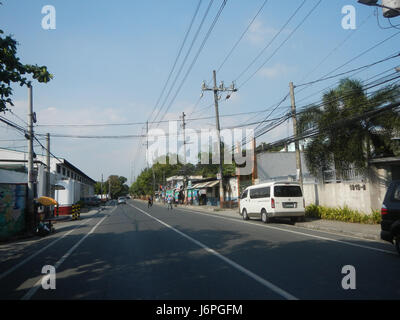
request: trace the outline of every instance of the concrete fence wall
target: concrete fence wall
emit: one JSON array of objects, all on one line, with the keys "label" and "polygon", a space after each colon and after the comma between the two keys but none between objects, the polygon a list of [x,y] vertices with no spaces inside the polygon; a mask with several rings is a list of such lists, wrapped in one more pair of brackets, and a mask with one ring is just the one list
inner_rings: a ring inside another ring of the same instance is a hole
[{"label": "concrete fence wall", "polygon": [[314,204],[329,207],[342,207],[346,206],[352,209],[368,214],[370,214],[372,210],[380,210],[383,199],[381,195],[385,193],[380,190],[377,190],[377,186],[369,182],[341,182],[343,183],[319,184],[304,184],[304,194],[306,205]]}]

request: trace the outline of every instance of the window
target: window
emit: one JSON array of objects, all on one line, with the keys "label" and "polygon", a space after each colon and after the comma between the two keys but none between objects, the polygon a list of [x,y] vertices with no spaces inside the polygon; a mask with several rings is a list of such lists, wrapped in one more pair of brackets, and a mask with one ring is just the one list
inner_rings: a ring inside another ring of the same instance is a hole
[{"label": "window", "polygon": [[394,189],[393,195],[392,197],[392,201],[400,202],[400,184],[399,184],[395,186]]},{"label": "window", "polygon": [[241,199],[247,198],[248,190],[245,190],[242,194]]},{"label": "window", "polygon": [[270,196],[270,187],[262,187],[264,188],[251,189],[250,192],[250,198],[252,199],[265,198],[269,198]]},{"label": "window", "polygon": [[71,171],[67,170],[67,177],[70,177],[70,172]]},{"label": "window", "polygon": [[65,177],[66,173],[66,170],[63,166],[62,171],[62,173]]},{"label": "window", "polygon": [[61,169],[60,165],[57,164],[56,166],[56,170],[59,175],[61,173]]},{"label": "window", "polygon": [[274,196],[277,197],[302,197],[302,192],[300,186],[275,186],[274,189]]}]

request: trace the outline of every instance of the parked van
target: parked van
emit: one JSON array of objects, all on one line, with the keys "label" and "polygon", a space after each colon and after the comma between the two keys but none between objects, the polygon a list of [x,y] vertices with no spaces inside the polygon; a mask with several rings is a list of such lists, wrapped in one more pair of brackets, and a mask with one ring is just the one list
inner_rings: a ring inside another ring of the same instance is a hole
[{"label": "parked van", "polygon": [[304,220],[305,214],[305,204],[301,188],[299,183],[291,182],[270,182],[248,187],[245,189],[241,196],[240,203],[240,213],[245,221],[251,218],[256,218],[261,219],[265,223],[269,223],[275,217],[289,217],[293,223],[299,220]]}]

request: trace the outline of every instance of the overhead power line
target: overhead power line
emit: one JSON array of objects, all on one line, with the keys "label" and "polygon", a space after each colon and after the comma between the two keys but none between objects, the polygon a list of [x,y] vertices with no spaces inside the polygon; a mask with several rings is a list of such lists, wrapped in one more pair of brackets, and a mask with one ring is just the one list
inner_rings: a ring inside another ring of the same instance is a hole
[{"label": "overhead power line", "polygon": [[235,81],[238,81],[251,67],[259,58],[272,44],[279,35],[283,32],[286,27],[304,5],[306,2],[306,0],[304,0],[295,10],[285,23],[280,29],[269,42],[260,52],[246,67],[235,79]]},{"label": "overhead power line", "polygon": [[169,97],[172,92],[179,77],[185,65],[188,58],[197,39],[204,23],[206,18],[207,17],[212,5],[214,0],[210,0],[209,4],[205,12],[193,38],[185,56],[181,64],[169,89],[167,94],[164,98],[162,103],[155,116],[152,120],[156,121],[161,111],[164,107]]},{"label": "overhead power line", "polygon": [[316,9],[321,4],[322,0],[319,0],[318,2],[307,14],[295,28],[275,50],[247,79],[241,84],[240,83],[239,88],[243,87],[246,83],[247,83],[267,64],[295,33],[305,22]]},{"label": "overhead power line", "polygon": [[331,76],[320,78],[316,80],[301,84],[296,85],[296,87],[301,87],[314,84],[320,82],[332,79],[338,77],[361,70],[374,66],[392,59],[400,57],[400,53],[396,53],[396,54],[390,56],[386,58],[367,65],[362,66],[351,70],[336,74]]},{"label": "overhead power line", "polygon": [[227,3],[227,0],[224,0],[220,7],[218,12],[214,19],[205,36],[194,58],[185,75],[177,89],[175,93],[175,94],[165,110],[163,116],[161,117],[161,121],[165,117],[168,111],[171,107],[182,88],[186,80],[197,60],[206,43],[218,20]]},{"label": "overhead power line", "polygon": [[175,68],[180,57],[187,40],[188,37],[193,26],[195,20],[199,11],[202,1],[203,0],[199,0],[192,18],[181,45],[172,67],[167,78],[167,79],[161,92],[154,107],[149,119],[150,120],[153,114],[157,108],[162,97],[168,85]]},{"label": "overhead power line", "polygon": [[235,43],[220,65],[217,69],[217,73],[219,72],[230,57],[245,35],[253,24],[255,20],[261,12],[265,6],[267,4],[268,0],[265,0],[257,12],[239,38]]}]

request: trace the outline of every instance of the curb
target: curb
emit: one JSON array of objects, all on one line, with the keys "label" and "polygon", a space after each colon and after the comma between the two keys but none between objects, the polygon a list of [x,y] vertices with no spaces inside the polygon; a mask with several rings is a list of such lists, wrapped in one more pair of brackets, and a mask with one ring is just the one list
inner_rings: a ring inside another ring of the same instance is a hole
[{"label": "curb", "polygon": [[[304,224],[300,222],[301,223],[296,223],[296,227],[317,231],[323,231],[335,233],[339,235],[350,236],[372,241],[382,242],[381,237],[380,239],[380,234],[372,234],[368,233],[368,234],[363,233],[343,231],[344,230],[340,229],[315,225],[305,222]],[[235,218],[235,216],[231,214],[233,212],[223,212],[226,210],[220,210],[216,211],[207,209],[204,210],[193,208],[189,206],[179,206],[176,208],[184,211],[188,211],[209,214],[229,216],[230,217]],[[163,208],[162,204],[154,203],[156,205]],[[236,215],[239,217],[239,213]],[[141,201],[143,200],[135,199]]]},{"label": "curb", "polygon": [[348,232],[335,228],[324,227],[311,225],[308,224],[304,225],[298,224],[297,227],[299,227],[312,230],[320,231],[333,232],[333,233],[345,235],[359,238],[381,242],[383,242],[382,241],[379,234],[377,235],[372,234],[358,233]]}]

